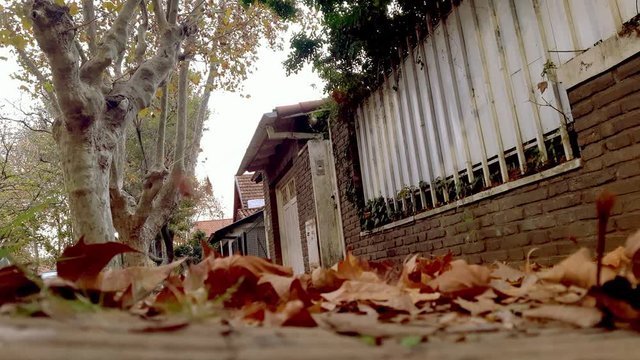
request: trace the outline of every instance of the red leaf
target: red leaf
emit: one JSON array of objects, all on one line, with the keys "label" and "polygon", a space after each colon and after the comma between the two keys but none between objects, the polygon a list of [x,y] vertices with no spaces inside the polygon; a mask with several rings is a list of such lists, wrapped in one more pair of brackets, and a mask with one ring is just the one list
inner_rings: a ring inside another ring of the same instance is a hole
[{"label": "red leaf", "polygon": [[67,280],[74,282],[84,282],[93,283],[102,269],[109,263],[114,256],[128,252],[138,252],[138,251],[122,243],[112,242],[93,244],[86,244],[82,236],[76,245],[67,247],[63,252],[56,265],[58,276]]},{"label": "red leaf", "polygon": [[14,265],[15,266],[10,266],[0,269],[0,304],[14,302],[21,297],[24,297],[38,292],[39,288],[37,284],[28,278],[20,268]]}]

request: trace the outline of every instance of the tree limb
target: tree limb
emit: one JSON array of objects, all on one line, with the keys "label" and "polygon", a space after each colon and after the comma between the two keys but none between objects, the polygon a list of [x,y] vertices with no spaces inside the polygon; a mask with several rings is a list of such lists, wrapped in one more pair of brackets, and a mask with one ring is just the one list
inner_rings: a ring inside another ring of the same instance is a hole
[{"label": "tree limb", "polygon": [[164,33],[160,40],[160,45],[155,55],[141,64],[133,74],[130,79],[125,82],[116,84],[111,96],[123,95],[135,104],[138,110],[148,107],[156,90],[162,82],[164,82],[172,70],[177,61],[179,46],[186,36],[190,35],[195,29],[188,26],[173,26]]},{"label": "tree limb", "polygon": [[95,55],[97,48],[96,40],[97,36],[97,26],[95,21],[95,9],[93,0],[82,0],[83,12],[83,16],[84,20],[88,27],[87,32],[87,37],[90,55]]},{"label": "tree limb", "polygon": [[99,85],[104,71],[117,60],[121,53],[125,51],[128,38],[128,28],[135,11],[141,0],[127,0],[118,15],[112,26],[102,38],[94,56],[86,63],[81,67],[81,75],[82,79],[93,85]]},{"label": "tree limb", "polygon": [[161,108],[161,112],[158,127],[158,134],[156,140],[156,151],[154,161],[154,168],[164,168],[165,154],[165,140],[166,136],[165,134],[168,115],[168,87],[166,83],[162,86]]},{"label": "tree limb", "polygon": [[187,59],[180,64],[178,88],[178,109],[176,125],[176,137],[174,161],[174,165],[172,169],[172,173],[183,173],[185,168],[185,164],[186,132],[187,111],[186,107],[187,97],[187,82],[190,62]]},{"label": "tree limb", "polygon": [[78,62],[78,55],[74,45],[75,37],[75,31],[70,30],[73,26],[73,21],[66,7],[60,6],[46,0],[34,0],[30,14],[33,23],[34,35],[40,47],[49,60],[54,88],[58,96],[58,102],[61,114],[63,114],[68,127],[72,129],[85,129],[93,122],[95,113],[101,106],[101,96],[87,88],[80,80]]},{"label": "tree limb", "polygon": [[162,33],[168,29],[169,25],[168,21],[167,20],[167,16],[164,11],[163,7],[160,0],[151,0],[152,2],[155,17],[157,22],[158,22],[159,32]]}]

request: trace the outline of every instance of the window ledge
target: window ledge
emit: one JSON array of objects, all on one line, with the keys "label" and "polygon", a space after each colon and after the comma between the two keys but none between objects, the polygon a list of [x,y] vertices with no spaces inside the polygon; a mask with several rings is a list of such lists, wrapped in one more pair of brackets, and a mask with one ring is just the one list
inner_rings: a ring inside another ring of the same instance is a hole
[{"label": "window ledge", "polygon": [[382,232],[426,218],[463,206],[491,197],[507,192],[511,190],[568,172],[578,169],[582,166],[581,158],[577,158],[564,163],[552,168],[539,173],[535,174],[503,184],[464,198],[443,206],[414,215],[367,231],[360,232],[360,237]]}]

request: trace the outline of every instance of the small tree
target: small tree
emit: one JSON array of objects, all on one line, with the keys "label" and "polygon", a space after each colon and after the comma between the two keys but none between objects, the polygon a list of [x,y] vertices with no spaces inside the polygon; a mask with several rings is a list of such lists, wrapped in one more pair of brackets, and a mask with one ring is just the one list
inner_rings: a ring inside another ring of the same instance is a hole
[{"label": "small tree", "polygon": [[[15,50],[23,69],[23,79],[31,83],[31,94],[40,95],[55,120],[53,130],[65,182],[74,234],[90,242],[112,241],[117,230],[120,240],[142,251],[125,255],[125,265],[146,265],[149,245],[174,212],[193,175],[211,91],[216,87],[233,88],[246,76],[248,67],[255,58],[255,49],[263,36],[274,42],[277,31],[282,28],[272,10],[282,17],[291,17],[295,10],[289,0],[197,1],[126,0],[98,2],[97,7],[93,0],[72,1],[65,5],[59,0],[33,0],[24,8],[19,2],[3,8],[3,28],[0,32],[0,41]],[[153,159],[144,177],[140,196],[136,198],[124,191],[127,128],[157,100],[160,112]],[[201,89],[199,107],[194,114],[188,114],[187,97],[190,84],[199,84],[203,77],[189,70],[194,57],[203,60],[208,73]],[[174,152],[171,161],[167,164],[165,131],[169,115],[169,99],[173,90],[176,103]],[[176,67],[178,72],[177,88],[171,90],[168,80]]]}]

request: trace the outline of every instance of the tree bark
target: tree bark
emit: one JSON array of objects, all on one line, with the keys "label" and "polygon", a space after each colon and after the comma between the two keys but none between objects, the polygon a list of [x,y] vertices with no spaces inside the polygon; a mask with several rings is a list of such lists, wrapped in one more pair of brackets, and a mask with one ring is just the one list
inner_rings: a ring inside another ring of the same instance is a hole
[{"label": "tree bark", "polygon": [[[167,24],[165,19],[159,19],[160,31],[158,50],[151,58],[141,63],[129,80],[114,83],[110,89],[105,89],[103,79],[107,69],[125,52],[131,20],[141,0],[127,0],[112,26],[96,46],[93,56],[81,66],[75,44],[76,28],[67,8],[46,0],[34,0],[30,14],[32,19],[35,38],[49,61],[60,114],[54,125],[54,136],[58,145],[68,194],[75,238],[82,237],[89,243],[113,241],[115,232],[114,220],[121,240],[140,250],[141,254],[125,257],[125,264],[130,265],[146,264],[149,234],[154,229],[156,235],[163,224],[155,225],[158,220],[147,222],[151,218],[147,209],[136,208],[131,198],[122,191],[125,127],[140,110],[147,107],[160,84],[164,82],[178,60],[178,51],[182,42],[192,31],[191,26]],[[149,179],[144,198],[140,205],[147,205],[156,210],[167,202],[166,198],[174,198],[170,189],[162,192],[163,185]],[[171,179],[164,185],[177,186],[176,179]],[[163,194],[162,201],[153,202],[158,194]],[[84,16],[92,17],[89,10]],[[167,211],[161,208],[161,214]]]}]

